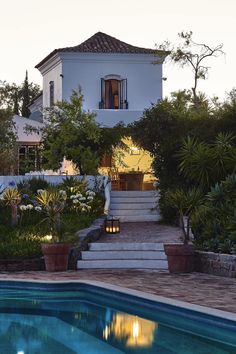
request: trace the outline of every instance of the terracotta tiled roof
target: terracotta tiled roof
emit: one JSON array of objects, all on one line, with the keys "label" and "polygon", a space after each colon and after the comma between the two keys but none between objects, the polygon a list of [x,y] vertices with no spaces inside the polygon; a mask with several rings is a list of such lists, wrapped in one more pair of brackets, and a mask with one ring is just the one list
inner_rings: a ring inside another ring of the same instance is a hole
[{"label": "terracotta tiled roof", "polygon": [[91,53],[111,53],[134,54],[153,54],[157,52],[152,49],[143,48],[131,45],[121,41],[113,37],[101,32],[98,32],[82,43],[76,46],[56,49],[43,59],[40,63],[36,65],[37,69],[55,54],[59,52],[70,52]]}]

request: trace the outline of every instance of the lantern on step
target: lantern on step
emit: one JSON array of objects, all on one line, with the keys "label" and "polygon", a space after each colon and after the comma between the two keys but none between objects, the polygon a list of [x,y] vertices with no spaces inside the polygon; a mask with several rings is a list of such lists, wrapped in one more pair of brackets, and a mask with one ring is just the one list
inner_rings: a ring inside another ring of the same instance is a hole
[{"label": "lantern on step", "polygon": [[120,220],[117,218],[112,217],[108,217],[105,219],[104,226],[105,232],[111,234],[119,233],[120,231]]}]

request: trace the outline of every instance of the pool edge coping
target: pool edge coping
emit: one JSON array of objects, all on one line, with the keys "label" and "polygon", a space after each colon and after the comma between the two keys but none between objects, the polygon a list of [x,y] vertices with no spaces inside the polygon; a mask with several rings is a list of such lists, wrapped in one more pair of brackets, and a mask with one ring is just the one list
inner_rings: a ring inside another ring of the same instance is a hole
[{"label": "pool edge coping", "polygon": [[87,280],[50,280],[28,279],[20,279],[16,278],[8,279],[0,278],[0,282],[3,281],[7,281],[12,282],[12,281],[32,283],[57,284],[61,284],[70,283],[90,285],[99,287],[104,289],[119,292],[128,295],[135,296],[142,299],[153,301],[181,308],[187,310],[198,312],[223,319],[232,321],[236,322],[236,313],[226,311],[195,304],[171,298],[149,293],[142,291],[124,287],[111,284],[99,281]]}]

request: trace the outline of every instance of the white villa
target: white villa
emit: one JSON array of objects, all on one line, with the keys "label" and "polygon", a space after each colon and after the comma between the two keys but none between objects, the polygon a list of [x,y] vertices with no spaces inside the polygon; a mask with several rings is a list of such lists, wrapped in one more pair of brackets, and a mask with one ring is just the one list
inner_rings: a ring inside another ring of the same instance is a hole
[{"label": "white villa", "polygon": [[[165,52],[158,58],[155,50],[133,46],[101,32],[98,32],[84,42],[76,46],[56,49],[36,65],[43,78],[43,93],[32,102],[30,109],[32,113],[29,123],[41,124],[39,111],[43,108],[52,106],[56,101],[69,100],[73,89],[77,91],[80,86],[84,99],[84,109],[95,112],[98,123],[104,127],[112,127],[122,120],[126,125],[139,119],[142,115],[144,109],[149,107],[162,98],[162,63],[166,54]],[[127,141],[131,151],[124,156],[124,163],[126,167],[116,166],[120,173],[128,173],[132,172],[143,173],[150,173],[151,158],[147,153],[136,148],[131,141]],[[20,150],[23,146],[27,155],[27,141],[31,147],[39,143],[40,137],[20,134],[19,139]],[[70,165],[63,165],[62,173],[72,173]],[[25,124],[24,118],[15,117],[19,127]],[[110,168],[111,159],[106,159],[103,167]],[[158,59],[158,64],[154,64]],[[147,176],[147,180],[151,178]]]}]

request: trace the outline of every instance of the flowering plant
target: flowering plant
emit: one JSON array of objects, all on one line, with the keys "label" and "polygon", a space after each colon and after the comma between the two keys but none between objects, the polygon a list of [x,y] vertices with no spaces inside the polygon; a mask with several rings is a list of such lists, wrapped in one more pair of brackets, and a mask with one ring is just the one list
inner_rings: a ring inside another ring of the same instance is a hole
[{"label": "flowering plant", "polygon": [[67,195],[64,190],[38,190],[37,193],[36,200],[38,204],[35,208],[36,211],[44,213],[47,216],[41,221],[47,221],[49,225],[53,243],[61,240],[61,215],[66,205]]},{"label": "flowering plant", "polygon": [[72,200],[72,208],[74,208],[77,212],[81,211],[82,212],[87,212],[91,210],[91,205],[94,199],[95,194],[96,193],[91,190],[86,190],[88,191],[74,194],[73,193],[70,197],[71,202]]}]

